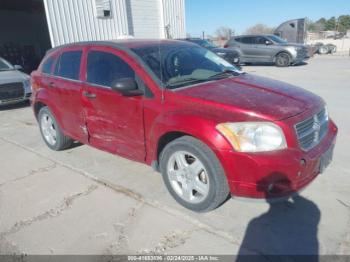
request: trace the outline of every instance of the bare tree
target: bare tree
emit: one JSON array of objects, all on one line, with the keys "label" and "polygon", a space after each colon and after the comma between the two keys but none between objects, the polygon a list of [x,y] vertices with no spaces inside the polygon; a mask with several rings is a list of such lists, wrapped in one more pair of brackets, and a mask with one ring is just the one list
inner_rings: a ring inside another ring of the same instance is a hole
[{"label": "bare tree", "polygon": [[257,24],[253,26],[248,28],[245,32],[247,34],[272,34],[274,32],[274,28],[268,26],[260,23]]},{"label": "bare tree", "polygon": [[218,28],[215,31],[215,33],[216,37],[224,39],[227,39],[232,38],[230,37],[234,35],[234,30],[231,28],[222,26]]}]

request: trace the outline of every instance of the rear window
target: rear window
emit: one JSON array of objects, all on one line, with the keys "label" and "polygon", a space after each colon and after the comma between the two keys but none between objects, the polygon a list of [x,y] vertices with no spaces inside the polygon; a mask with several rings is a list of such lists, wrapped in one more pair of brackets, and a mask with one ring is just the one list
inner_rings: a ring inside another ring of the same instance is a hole
[{"label": "rear window", "polygon": [[44,62],[42,66],[42,72],[47,74],[51,74],[51,72],[52,66],[55,60],[53,56],[49,57],[44,61]]},{"label": "rear window", "polygon": [[57,64],[56,65],[55,71],[55,75],[66,78],[70,79],[77,80],[79,79],[80,65],[81,61],[82,51],[68,51],[63,53],[62,53]]}]

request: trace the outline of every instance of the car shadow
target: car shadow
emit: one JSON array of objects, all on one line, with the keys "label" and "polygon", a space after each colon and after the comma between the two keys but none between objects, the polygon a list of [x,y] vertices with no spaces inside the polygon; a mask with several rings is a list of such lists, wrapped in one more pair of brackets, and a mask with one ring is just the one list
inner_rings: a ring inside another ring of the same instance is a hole
[{"label": "car shadow", "polygon": [[22,101],[24,102],[20,102],[15,104],[6,105],[2,105],[2,107],[0,104],[0,111],[5,111],[10,110],[19,109],[23,108],[28,107],[30,106],[30,102],[28,101]]},{"label": "car shadow", "polygon": [[69,149],[73,149],[84,145],[84,144],[78,141],[74,141],[70,147],[69,148]]},{"label": "car shadow", "polygon": [[[318,262],[319,246],[317,236],[318,226],[320,219],[321,213],[316,204],[294,192],[293,196],[287,199],[277,201],[270,198],[266,198],[269,205],[269,210],[265,213],[251,220],[248,225],[235,262],[256,261],[299,261]],[[290,181],[286,177],[282,178],[290,185]],[[266,197],[272,197],[267,194]]]}]

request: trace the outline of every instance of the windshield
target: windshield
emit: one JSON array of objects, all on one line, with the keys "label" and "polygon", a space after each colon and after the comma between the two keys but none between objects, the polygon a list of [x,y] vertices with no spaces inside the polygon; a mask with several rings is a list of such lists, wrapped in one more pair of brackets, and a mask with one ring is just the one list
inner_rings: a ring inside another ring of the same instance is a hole
[{"label": "windshield", "polygon": [[198,46],[173,44],[173,45],[166,44],[168,45],[152,46],[131,49],[151,68],[151,69],[166,87],[171,89],[185,86],[201,82],[210,81],[219,78],[230,77],[234,75],[237,75],[241,72],[235,67],[220,57],[208,50]]},{"label": "windshield", "polygon": [[277,43],[283,44],[281,43],[286,43],[288,42],[279,37],[274,35],[269,35],[268,38],[269,38],[273,41]]},{"label": "windshield", "polygon": [[13,70],[13,66],[8,62],[2,58],[0,58],[0,71],[2,71]]}]

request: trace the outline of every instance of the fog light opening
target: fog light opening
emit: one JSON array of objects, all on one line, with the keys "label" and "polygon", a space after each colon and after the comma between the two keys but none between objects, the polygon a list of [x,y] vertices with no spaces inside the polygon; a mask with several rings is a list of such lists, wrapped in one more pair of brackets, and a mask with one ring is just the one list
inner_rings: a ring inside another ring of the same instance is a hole
[{"label": "fog light opening", "polygon": [[272,192],[274,188],[274,183],[270,183],[267,188],[267,192],[269,193],[273,193]]}]

